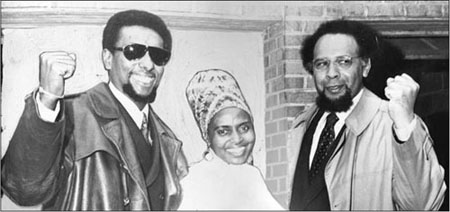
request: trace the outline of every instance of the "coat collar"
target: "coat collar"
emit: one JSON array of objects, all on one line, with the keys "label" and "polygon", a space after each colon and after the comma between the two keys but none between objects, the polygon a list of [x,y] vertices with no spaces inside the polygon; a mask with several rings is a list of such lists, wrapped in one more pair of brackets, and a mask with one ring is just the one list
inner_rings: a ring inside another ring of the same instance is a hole
[{"label": "coat collar", "polygon": [[349,115],[346,120],[346,126],[357,135],[361,134],[365,128],[369,125],[371,121],[382,106],[383,100],[378,97],[368,89],[364,88],[362,96],[360,100],[357,104],[354,109]]},{"label": "coat collar", "polygon": [[305,110],[305,112],[298,116],[293,122],[293,128],[295,128],[299,126],[301,124],[305,122],[308,122],[306,123],[307,125],[305,126],[309,126],[310,122],[312,121],[312,117],[315,115],[318,110],[318,108],[316,104],[312,104],[309,109]]},{"label": "coat collar", "polygon": [[121,116],[120,115],[119,109],[117,104],[114,104],[115,100],[113,95],[105,83],[101,83],[93,88],[90,92],[88,92],[89,99],[92,104],[92,107],[94,111],[97,115],[106,119],[117,119]]},{"label": "coat collar", "polygon": [[[350,113],[345,122],[347,127],[351,130],[358,136],[369,124],[377,112],[382,106],[383,100],[376,96],[376,95],[366,88],[363,88],[363,92],[361,98],[357,104],[352,112]],[[306,110],[303,114],[297,117],[294,121],[292,126],[295,128],[301,124],[305,122],[309,127],[309,123],[314,115],[318,110],[317,104],[313,104],[310,109]]]},{"label": "coat collar", "polygon": [[[93,90],[88,95],[94,112],[100,117],[107,119],[119,119],[121,116],[120,112],[119,107],[115,102],[117,101],[108,87],[106,83],[102,83],[93,88]],[[149,113],[149,119],[153,119],[152,125],[155,129],[159,136],[166,134],[170,137],[175,137],[171,134],[169,135],[166,129],[161,122],[151,107],[150,106]]]},{"label": "coat collar", "polygon": [[[97,120],[98,124],[101,128],[101,132],[94,132],[88,135],[86,134],[77,134],[81,138],[75,139],[81,142],[77,148],[75,156],[77,160],[85,157],[97,150],[105,150],[111,154],[120,161],[120,157],[114,149],[112,144],[121,150],[126,146],[124,143],[126,139],[130,139],[131,135],[127,129],[122,127],[124,124],[117,101],[108,87],[106,83],[101,83],[88,91],[86,93],[90,107],[94,114],[98,117]],[[152,123],[152,126],[155,130],[155,137],[159,138],[164,137],[164,141],[170,146],[180,146],[180,141],[176,140],[175,136],[162,122],[153,111],[150,106],[149,118]],[[165,148],[165,151],[170,150],[175,150],[176,147]],[[104,136],[95,136],[103,133]],[[165,144],[161,144],[161,147],[164,148]],[[95,127],[90,129],[95,131]],[[86,140],[90,140],[90,142],[86,142]]]}]

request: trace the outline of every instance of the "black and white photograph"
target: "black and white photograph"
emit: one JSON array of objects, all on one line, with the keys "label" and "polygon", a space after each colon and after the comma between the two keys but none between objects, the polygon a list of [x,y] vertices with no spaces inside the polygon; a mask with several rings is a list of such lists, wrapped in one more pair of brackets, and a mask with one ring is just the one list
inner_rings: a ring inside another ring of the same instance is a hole
[{"label": "black and white photograph", "polygon": [[1,1],[1,73],[0,77],[1,153],[1,210],[73,210],[77,211],[110,210],[116,211],[235,210],[305,211],[355,210],[449,210],[448,180],[449,158],[449,1]]}]

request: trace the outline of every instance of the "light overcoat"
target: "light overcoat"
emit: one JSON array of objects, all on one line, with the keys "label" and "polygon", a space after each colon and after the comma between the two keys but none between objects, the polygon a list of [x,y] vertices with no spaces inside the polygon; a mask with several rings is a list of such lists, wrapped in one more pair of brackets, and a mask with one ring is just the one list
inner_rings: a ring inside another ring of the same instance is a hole
[{"label": "light overcoat", "polygon": [[[393,123],[388,113],[388,102],[381,99],[365,88],[360,100],[345,121],[346,129],[335,150],[325,168],[325,179],[330,201],[331,210],[438,210],[444,200],[446,187],[444,180],[444,170],[438,162],[433,146],[433,142],[423,121],[416,115],[417,123],[409,139],[404,143],[396,139],[393,129]],[[288,176],[289,188],[292,188],[293,178],[304,133],[318,109],[315,104],[305,112],[299,115],[294,121],[288,136]],[[291,198],[291,190],[289,190],[286,206],[288,206]]]}]

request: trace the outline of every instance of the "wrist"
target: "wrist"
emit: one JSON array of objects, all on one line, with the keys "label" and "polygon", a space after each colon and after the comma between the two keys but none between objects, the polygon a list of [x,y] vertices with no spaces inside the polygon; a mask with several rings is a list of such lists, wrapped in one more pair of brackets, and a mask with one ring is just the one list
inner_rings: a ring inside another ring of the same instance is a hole
[{"label": "wrist", "polygon": [[52,110],[54,110],[57,104],[58,100],[63,99],[64,97],[64,95],[60,96],[58,96],[49,92],[45,90],[41,87],[40,86],[38,93],[39,91],[39,100],[48,108]]}]

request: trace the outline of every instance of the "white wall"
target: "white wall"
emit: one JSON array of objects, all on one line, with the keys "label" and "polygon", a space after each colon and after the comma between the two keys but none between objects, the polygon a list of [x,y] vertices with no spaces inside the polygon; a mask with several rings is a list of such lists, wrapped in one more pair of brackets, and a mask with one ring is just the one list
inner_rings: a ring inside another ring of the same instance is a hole
[{"label": "white wall", "polygon": [[[263,67],[262,36],[261,32],[244,32],[184,31],[172,29],[174,43],[172,60],[167,66],[158,94],[156,102],[153,106],[162,119],[167,123],[184,143],[184,150],[189,162],[200,160],[206,145],[201,139],[200,134],[185,98],[184,91],[189,80],[196,71],[211,68],[221,68],[229,71],[237,78],[254,115],[257,140],[254,152],[255,163],[265,174],[264,113],[265,102],[264,95],[264,71]],[[66,84],[66,93],[76,93],[87,89],[102,81],[107,81],[107,74],[101,63],[101,40],[102,26],[72,26],[68,27],[59,27],[28,29],[4,29],[3,63],[2,112],[2,126],[4,130],[1,136],[2,146],[2,158],[6,150],[15,127],[24,107],[24,97],[38,86],[38,56],[42,51],[59,50],[71,51],[77,53],[77,68],[75,74]],[[2,209],[26,209],[14,205],[6,198],[2,198]],[[40,207],[31,207],[35,209]]]}]

